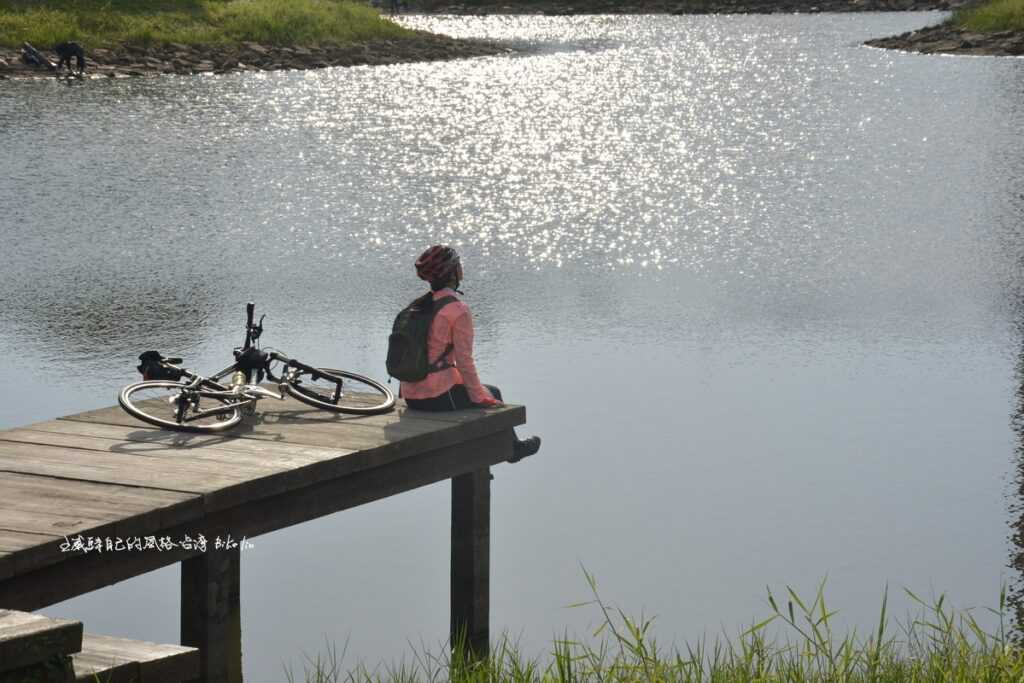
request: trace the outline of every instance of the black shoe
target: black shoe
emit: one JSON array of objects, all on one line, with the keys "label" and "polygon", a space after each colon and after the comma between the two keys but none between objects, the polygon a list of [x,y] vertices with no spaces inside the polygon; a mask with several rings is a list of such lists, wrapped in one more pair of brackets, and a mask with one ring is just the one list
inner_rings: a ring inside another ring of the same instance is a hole
[{"label": "black shoe", "polygon": [[513,445],[513,455],[509,460],[510,463],[515,463],[522,459],[538,452],[541,444],[541,440],[539,436],[532,436],[524,440],[516,440]]}]

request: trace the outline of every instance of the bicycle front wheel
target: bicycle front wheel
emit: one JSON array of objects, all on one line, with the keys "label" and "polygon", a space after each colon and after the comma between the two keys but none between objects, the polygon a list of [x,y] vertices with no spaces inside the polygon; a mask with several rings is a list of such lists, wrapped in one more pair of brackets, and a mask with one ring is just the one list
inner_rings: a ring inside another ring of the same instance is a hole
[{"label": "bicycle front wheel", "polygon": [[152,380],[136,383],[125,387],[118,396],[118,402],[124,410],[134,417],[150,424],[170,430],[207,433],[224,431],[236,425],[241,419],[240,403],[230,399],[213,395],[202,389],[187,391],[181,383],[162,380]]},{"label": "bicycle front wheel", "polygon": [[338,369],[297,367],[292,366],[287,372],[286,391],[297,400],[323,410],[362,415],[369,415],[387,412],[394,408],[395,398],[391,391],[382,383],[358,374]]}]

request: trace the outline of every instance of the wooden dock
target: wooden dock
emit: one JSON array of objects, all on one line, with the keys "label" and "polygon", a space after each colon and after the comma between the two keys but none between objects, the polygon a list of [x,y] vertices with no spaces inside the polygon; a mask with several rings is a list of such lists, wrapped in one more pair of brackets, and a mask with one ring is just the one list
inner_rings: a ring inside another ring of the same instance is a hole
[{"label": "wooden dock", "polygon": [[[260,401],[257,415],[223,436],[167,432],[137,421],[115,406],[0,432],[0,609],[32,611],[181,561],[181,645],[200,648],[200,681],[241,681],[239,586],[240,547],[214,549],[215,539],[252,537],[446,479],[452,479],[451,624],[453,638],[461,633],[476,652],[487,650],[489,610],[490,467],[512,457],[512,427],[525,423],[524,406],[442,413],[410,412],[400,400],[396,412],[372,416],[350,416],[321,412],[290,399]],[[207,542],[205,553],[198,545],[200,534]]]},{"label": "wooden dock", "polygon": [[81,622],[48,618],[40,615],[10,610],[0,610],[0,683],[22,683],[42,681],[88,683],[141,683],[178,683],[194,679],[199,675],[201,658],[198,649],[180,646],[159,644],[85,633]]}]

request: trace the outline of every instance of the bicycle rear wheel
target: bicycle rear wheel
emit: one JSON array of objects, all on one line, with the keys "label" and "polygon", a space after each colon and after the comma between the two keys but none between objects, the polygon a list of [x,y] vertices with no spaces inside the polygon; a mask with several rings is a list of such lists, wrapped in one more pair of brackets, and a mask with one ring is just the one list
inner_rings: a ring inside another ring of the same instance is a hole
[{"label": "bicycle rear wheel", "polygon": [[287,372],[286,391],[298,401],[323,410],[353,414],[369,415],[387,412],[394,408],[395,398],[391,391],[382,383],[358,374],[342,370],[325,368],[305,368],[292,366]]},{"label": "bicycle rear wheel", "polygon": [[184,393],[185,388],[181,383],[167,380],[151,380],[128,385],[119,393],[118,402],[124,410],[134,417],[150,424],[171,430],[208,433],[224,431],[236,425],[241,419],[240,403],[221,397],[211,395],[202,389]]}]

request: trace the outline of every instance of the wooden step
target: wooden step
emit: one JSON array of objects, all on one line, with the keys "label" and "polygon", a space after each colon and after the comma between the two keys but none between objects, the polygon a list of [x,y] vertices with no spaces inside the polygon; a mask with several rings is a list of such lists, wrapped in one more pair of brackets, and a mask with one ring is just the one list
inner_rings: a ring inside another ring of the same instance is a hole
[{"label": "wooden step", "polygon": [[200,655],[198,649],[176,645],[160,644],[86,633],[83,638],[81,652],[72,655],[76,682],[95,683],[97,675],[102,683],[178,683],[198,678],[200,670]]},{"label": "wooden step", "polygon": [[41,615],[11,610],[0,609],[0,673],[34,665],[53,658],[78,652],[81,648],[83,639],[82,622],[49,618]]}]

